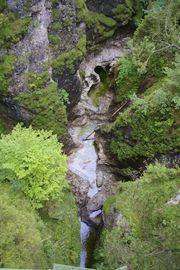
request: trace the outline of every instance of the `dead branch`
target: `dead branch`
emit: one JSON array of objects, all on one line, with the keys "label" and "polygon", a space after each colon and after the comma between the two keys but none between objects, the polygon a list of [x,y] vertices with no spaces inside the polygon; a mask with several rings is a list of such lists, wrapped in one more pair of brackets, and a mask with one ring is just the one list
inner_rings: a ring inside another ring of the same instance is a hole
[{"label": "dead branch", "polygon": [[120,110],[124,108],[124,106],[128,104],[129,102],[130,101],[125,101],[112,115],[111,117],[113,118]]}]

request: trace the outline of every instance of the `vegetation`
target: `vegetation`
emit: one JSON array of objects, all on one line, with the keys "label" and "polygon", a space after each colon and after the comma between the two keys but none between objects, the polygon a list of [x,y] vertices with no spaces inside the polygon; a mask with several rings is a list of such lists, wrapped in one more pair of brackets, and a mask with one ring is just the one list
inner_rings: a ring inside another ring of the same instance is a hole
[{"label": "vegetation", "polygon": [[179,41],[178,36],[179,28],[178,21],[179,17],[178,10],[179,5],[178,1],[172,1],[164,0],[162,1],[156,1],[149,7],[149,11],[136,30],[132,40],[129,45],[131,50],[131,54],[119,60],[119,74],[117,80],[118,91],[117,96],[118,101],[122,101],[130,97],[134,93],[144,90],[143,84],[148,81],[156,82],[157,81],[164,76],[164,67],[171,67],[174,62],[175,56],[178,51],[178,43]]},{"label": "vegetation", "polygon": [[0,197],[0,210],[1,214],[0,223],[0,231],[1,235],[0,242],[0,248],[1,252],[0,261],[0,267],[19,268],[47,268],[47,262],[44,250],[43,243],[43,231],[44,227],[40,219],[33,209],[28,201],[21,192],[15,191],[13,187],[6,183],[0,183],[1,192]]},{"label": "vegetation", "polygon": [[43,218],[47,231],[51,236],[51,241],[46,243],[46,248],[48,255],[48,259],[51,264],[55,262],[60,264],[69,265],[79,265],[80,243],[80,233],[79,235],[80,228],[80,224],[77,217],[77,208],[74,201],[74,198],[71,192],[66,192],[64,198],[63,196],[63,201],[59,202],[59,200],[52,202],[47,202],[46,207],[48,214],[47,216]]},{"label": "vegetation", "polygon": [[[6,50],[10,49],[13,45],[17,43],[27,31],[30,20],[29,18],[20,18],[15,14],[10,12],[8,13],[1,13],[3,10],[7,5],[6,1],[0,1],[0,48]],[[5,94],[7,92],[10,80],[14,67],[16,60],[16,59],[15,55],[9,53],[5,53],[1,55],[0,56],[0,95]]]},{"label": "vegetation", "polygon": [[68,99],[68,95],[64,89],[58,89],[57,84],[54,82],[47,81],[49,80],[49,76],[47,72],[45,72],[40,75],[38,75],[31,73],[27,74],[28,90],[24,93],[23,93],[17,97],[17,100],[24,104],[24,105],[34,113],[34,116],[32,122],[32,126],[37,129],[44,129],[53,131],[53,133],[58,135],[61,139],[66,136],[67,132],[67,119],[66,108],[65,104]]},{"label": "vegetation", "polygon": [[61,23],[60,22],[60,14],[58,9],[57,8],[59,1],[54,0],[56,1],[51,1],[52,3],[52,9],[53,7],[52,13],[52,17],[53,21],[52,21],[50,26],[49,29],[48,37],[51,45],[53,49],[54,50],[58,49],[58,45],[59,46],[61,41],[60,36],[60,31],[62,27]]},{"label": "vegetation", "polygon": [[[126,164],[126,167],[120,170],[125,172],[126,177],[132,173],[132,168],[127,166],[141,160],[153,159],[160,154],[177,153],[180,145],[178,136],[179,130],[180,66],[178,53],[179,49],[178,33],[179,29],[179,12],[178,14],[179,1],[173,1],[163,0],[150,3],[145,17],[140,21],[132,39],[129,43],[130,53],[119,60],[118,67],[116,100],[121,106],[128,100],[130,105],[123,108],[111,126],[111,143],[110,148],[112,152],[122,164]],[[114,269],[126,264],[130,270],[140,269],[147,270],[179,269],[177,236],[179,228],[178,223],[178,205],[172,205],[167,202],[176,197],[178,190],[179,167],[167,168],[163,165],[157,164],[150,164],[147,168],[143,176],[138,180],[121,184],[116,195],[109,198],[104,205],[104,209],[109,221],[101,237],[100,244],[97,248],[96,265],[97,270]],[[116,220],[116,225],[112,226],[111,219]]]},{"label": "vegetation", "polygon": [[101,97],[105,96],[105,95],[110,87],[111,81],[111,79],[107,71],[102,69],[103,70],[98,71],[98,73],[100,77],[100,81],[101,81],[97,88],[97,86],[92,87],[88,93],[88,96],[90,96],[93,104],[94,106],[98,106],[100,101]]},{"label": "vegetation", "polygon": [[71,74],[72,72],[72,75],[75,71],[74,64],[75,66],[76,61],[78,61],[82,60],[86,52],[86,36],[84,35],[82,35],[74,48],[70,50],[60,54],[59,55],[56,59],[53,60],[52,65],[52,66],[56,72],[57,71],[61,73],[66,68],[68,68]]},{"label": "vegetation", "polygon": [[[112,134],[113,140],[111,144],[111,150],[116,155],[119,160],[123,160],[135,158],[136,159],[143,157],[153,157],[157,154],[162,153],[166,153],[170,151],[178,151],[180,143],[178,136],[179,127],[178,123],[179,95],[180,86],[179,77],[180,68],[179,63],[179,58],[176,57],[177,47],[177,39],[176,35],[178,30],[176,9],[178,3],[170,1],[166,9],[162,6],[152,6],[149,12],[137,29],[134,35],[133,41],[131,42],[132,52],[119,62],[119,74],[117,80],[118,89],[117,96],[117,100],[121,102],[130,99],[131,103],[130,107],[120,114],[112,126]],[[154,21],[152,30],[152,20]],[[166,25],[166,31],[163,30]],[[176,17],[173,19],[172,14]]]},{"label": "vegetation", "polygon": [[1,13],[0,14],[0,47],[9,49],[12,45],[17,43],[27,31],[29,25],[30,19],[28,18],[20,18],[15,14],[10,12],[5,14]]},{"label": "vegetation", "polygon": [[11,134],[3,135],[0,141],[0,150],[1,154],[0,161],[0,175],[2,180],[10,182],[14,186],[15,186],[24,192],[31,202],[34,208],[38,208],[42,207],[43,203],[48,200],[63,196],[64,189],[67,188],[67,183],[65,179],[66,169],[66,158],[61,151],[61,144],[57,140],[56,136],[51,134],[53,132],[41,131],[36,131],[31,128],[23,128],[18,124]]},{"label": "vegetation", "polygon": [[[62,264],[71,264],[78,265],[80,248],[79,225],[77,217],[77,209],[71,192],[65,179],[66,167],[66,157],[61,152],[61,144],[59,144],[55,135],[50,132],[44,131],[36,131],[31,128],[23,128],[19,125],[8,135],[2,135],[0,142],[0,185],[1,191],[0,200],[0,209],[1,213],[0,224],[0,230],[1,234],[0,245],[1,254],[0,259],[0,267],[25,268],[34,268],[45,269],[52,266],[54,262]],[[39,209],[40,216],[35,208]]]},{"label": "vegetation", "polygon": [[112,270],[122,265],[128,265],[129,269],[144,269],[142,270],[156,269],[163,270],[168,269],[177,270],[179,265],[178,256],[178,233],[179,227],[178,222],[179,216],[177,210],[178,206],[168,204],[169,200],[176,196],[178,190],[179,168],[169,169],[163,165],[155,164],[148,167],[143,177],[138,181],[121,184],[120,192],[116,195],[108,199],[104,207],[107,215],[120,212],[124,217],[119,218],[115,227],[107,227],[102,234],[100,247],[96,248],[98,262],[96,266],[97,270],[102,270],[107,269]]},{"label": "vegetation", "polygon": [[[14,125],[14,121],[7,123],[6,109],[0,108],[0,212],[0,267],[44,269],[51,268],[53,263],[79,265],[80,243],[79,224],[75,202],[66,178],[66,157],[58,140],[67,140],[67,120],[66,105],[68,98],[66,91],[58,88],[57,83],[52,80],[50,73],[57,78],[67,71],[71,74],[75,73],[78,65],[83,59],[86,53],[87,42],[90,49],[94,49],[93,44],[112,37],[118,28],[128,24],[136,29],[129,43],[129,53],[118,61],[115,102],[122,110],[116,110],[116,120],[107,128],[102,128],[111,142],[108,148],[121,164],[117,172],[124,178],[131,181],[120,183],[116,194],[108,198],[104,206],[105,218],[105,226],[95,253],[95,268],[99,270],[113,270],[125,264],[131,270],[177,270],[179,266],[178,255],[179,247],[177,242],[179,229],[178,205],[169,203],[178,193],[179,167],[168,168],[158,163],[149,165],[142,176],[136,180],[144,168],[138,169],[140,161],[154,160],[161,154],[178,153],[180,142],[179,138],[180,76],[180,63],[178,53],[180,49],[179,38],[179,14],[180,2],[169,0],[125,0],[113,9],[111,17],[89,10],[85,0],[75,0],[77,12],[77,21],[70,1],[66,1],[67,8],[62,17],[59,7],[60,0],[51,0],[52,8],[52,21],[48,30],[53,59],[44,67],[44,71],[36,74],[28,66],[24,76],[26,91],[14,98],[32,114],[32,127],[24,128],[19,124],[8,134],[9,130]],[[7,92],[17,61],[25,66],[30,59],[28,51],[17,59],[15,53],[17,43],[22,39],[29,29],[30,18],[21,16],[9,11],[6,0],[0,0],[0,97],[7,96]],[[100,88],[92,89],[89,94],[95,107],[111,85],[111,80],[105,70],[96,68],[101,80]],[[22,6],[23,13],[32,7],[33,1],[27,1]],[[74,47],[68,43],[74,29],[76,33],[73,39]],[[39,25],[33,14],[33,29]],[[79,74],[84,80],[84,70],[80,70]],[[86,23],[87,31],[86,36],[82,22]],[[20,69],[15,75],[22,74]]]},{"label": "vegetation", "polygon": [[78,18],[80,21],[84,21],[86,23],[87,27],[91,28],[94,32],[94,34],[97,34],[103,37],[104,38],[108,38],[112,36],[113,35],[116,28],[116,26],[117,22],[114,19],[104,15],[104,14],[93,12],[89,10],[88,9],[86,5],[84,0],[76,0],[75,2],[77,10],[78,10]]},{"label": "vegetation", "polygon": [[[180,143],[178,137],[179,127],[178,122],[179,100],[179,95],[180,85],[178,80],[180,68],[178,61],[175,65],[174,69],[167,69],[166,72],[167,76],[161,84],[156,84],[151,87],[143,98],[133,97],[131,106],[126,111],[120,114],[113,125],[113,133],[115,137],[115,141],[112,142],[111,146],[112,152],[116,154],[119,160],[142,157],[152,157],[158,153],[165,153],[169,151],[178,151]],[[127,127],[129,128],[127,133]]]},{"label": "vegetation", "polygon": [[0,56],[0,93],[1,95],[6,93],[8,89],[9,84],[11,75],[12,75],[13,69],[16,59],[17,58],[13,55],[9,55],[7,54],[3,56]]}]

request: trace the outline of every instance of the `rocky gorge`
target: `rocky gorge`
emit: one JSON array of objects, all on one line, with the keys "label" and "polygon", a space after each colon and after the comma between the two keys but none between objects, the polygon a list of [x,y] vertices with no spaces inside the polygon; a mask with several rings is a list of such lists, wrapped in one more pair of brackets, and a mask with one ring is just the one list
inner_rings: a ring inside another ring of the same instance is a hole
[{"label": "rocky gorge", "polygon": [[[176,234],[176,208],[179,202],[178,182],[179,149],[178,134],[178,67],[177,54],[179,47],[176,37],[178,25],[172,17],[178,18],[176,4],[165,0],[162,5],[158,0],[152,3],[148,1],[124,0],[109,1],[105,0],[30,0],[0,0],[0,133],[8,134],[18,122],[27,128],[31,125],[33,129],[52,131],[63,145],[63,150],[67,157],[67,179],[70,186],[65,192],[65,201],[45,201],[42,209],[38,210],[38,214],[45,224],[50,240],[44,240],[44,250],[48,266],[54,262],[66,264],[78,265],[80,260],[80,267],[95,267],[100,270],[113,269],[125,264],[131,269],[153,269],[157,269],[156,259],[146,254],[162,254],[167,251],[169,260],[174,262],[172,269],[177,269],[176,247],[174,233]],[[160,257],[159,269],[165,269],[166,262]],[[158,245],[160,239],[165,242],[165,247]],[[6,263],[2,263],[3,267],[11,267]],[[36,263],[27,267],[38,267]],[[148,235],[155,230],[154,236]],[[167,3],[167,12],[163,8]],[[20,267],[17,262],[13,267]],[[156,211],[160,213],[158,220]],[[169,232],[170,237],[165,238]],[[168,209],[174,205],[174,209]]]}]

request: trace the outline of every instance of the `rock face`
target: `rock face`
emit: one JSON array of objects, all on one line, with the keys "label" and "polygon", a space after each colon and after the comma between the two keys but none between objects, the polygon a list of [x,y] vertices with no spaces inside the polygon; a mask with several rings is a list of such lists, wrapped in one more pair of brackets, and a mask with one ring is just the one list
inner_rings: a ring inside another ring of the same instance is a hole
[{"label": "rock face", "polygon": [[93,1],[95,0],[87,0],[86,2],[88,9],[94,12],[97,12],[102,13],[107,16],[112,17],[113,17],[114,13],[113,14],[113,9],[117,7],[120,3],[121,4],[125,3],[125,0],[116,0],[112,1],[104,0],[99,0]]},{"label": "rock face", "polygon": [[15,97],[21,93],[25,92],[28,86],[27,80],[25,78],[27,74],[31,73],[40,74],[44,71],[44,67],[48,62],[50,58],[50,50],[49,46],[48,33],[47,29],[51,21],[50,8],[51,6],[49,1],[42,0],[42,1],[22,1],[14,1],[8,0],[8,7],[9,11],[13,12],[21,16],[26,16],[32,18],[27,32],[23,38],[15,45],[10,49],[9,53],[16,56],[16,61],[10,83],[8,92],[8,96],[2,99],[3,103],[7,106],[9,113],[9,117],[17,121],[23,121],[27,126],[31,122],[33,113],[12,98]]},{"label": "rock face", "polygon": [[[63,1],[59,1],[59,4],[52,5],[52,23],[49,28],[49,33],[51,36],[55,36],[60,38],[59,42],[56,47],[52,46],[52,52],[55,59],[59,55],[64,55],[64,64],[60,69],[55,68],[52,75],[54,79],[58,82],[58,86],[67,90],[69,94],[69,99],[72,106],[78,102],[80,97],[81,89],[81,81],[77,75],[77,71],[82,60],[81,58],[78,59],[74,53],[77,54],[77,52],[73,49],[76,48],[78,43],[83,35],[85,35],[85,25],[82,23],[78,25],[77,22],[77,13],[75,4],[74,0],[69,1],[65,0]],[[86,48],[79,48],[77,49],[82,50]],[[56,28],[54,31],[54,26],[56,23]],[[65,55],[67,51],[69,54]]]},{"label": "rock face", "polygon": [[[17,121],[22,121],[28,125],[32,119],[33,113],[16,101],[13,100],[13,98],[26,91],[29,85],[28,78],[29,74],[34,74],[34,76],[41,76],[44,71],[48,73],[49,80],[53,79],[58,82],[58,87],[66,89],[70,94],[69,99],[72,105],[78,101],[81,91],[81,81],[77,75],[76,72],[82,59],[75,60],[72,62],[73,68],[72,72],[66,64],[66,60],[68,61],[71,54],[66,57],[63,61],[63,65],[60,69],[56,68],[52,68],[53,64],[52,63],[58,56],[70,51],[75,47],[79,40],[85,29],[82,25],[77,26],[76,21],[76,10],[74,0],[70,1],[60,1],[58,5],[53,5],[51,1],[46,0],[36,1],[14,1],[8,0],[8,11],[16,14],[20,17],[30,17],[31,21],[29,25],[28,30],[18,43],[13,46],[8,53],[16,56],[16,61],[11,78],[11,82],[9,86],[8,97],[2,99],[2,101],[8,108],[10,118],[12,117]],[[55,47],[54,47],[51,41],[52,36],[62,41]],[[55,35],[53,28],[56,23]],[[1,50],[1,54],[6,53],[6,51]],[[59,25],[57,24],[57,20],[59,20]]]},{"label": "rock face", "polygon": [[[91,32],[95,33],[98,29],[98,33],[103,35],[103,40],[107,39],[113,35],[115,28],[111,29],[117,23],[110,17],[114,17],[113,9],[125,2],[120,0],[112,1],[82,1],[83,5],[79,7],[78,1],[72,0],[53,1],[47,0],[42,0],[38,1],[34,0],[14,0],[16,1],[8,0],[5,12],[12,12],[16,14],[21,18],[30,18],[29,26],[27,31],[16,44],[11,47],[7,54],[15,55],[16,59],[10,81],[8,92],[1,100],[8,109],[9,117],[13,117],[16,122],[21,121],[28,125],[32,122],[34,112],[29,110],[26,106],[14,100],[16,96],[27,91],[32,84],[28,78],[29,74],[38,77],[45,73],[48,73],[47,83],[53,80],[57,82],[59,88],[63,88],[69,93],[70,107],[71,109],[79,101],[82,89],[82,81],[78,71],[83,60],[86,54],[86,38],[90,49],[92,44],[97,43],[96,35],[91,36]],[[8,52],[0,47],[0,54],[3,55]],[[103,22],[100,22],[98,18],[103,16]],[[116,58],[116,49],[113,50]],[[80,15],[85,13],[86,10],[87,14],[83,16]]]}]

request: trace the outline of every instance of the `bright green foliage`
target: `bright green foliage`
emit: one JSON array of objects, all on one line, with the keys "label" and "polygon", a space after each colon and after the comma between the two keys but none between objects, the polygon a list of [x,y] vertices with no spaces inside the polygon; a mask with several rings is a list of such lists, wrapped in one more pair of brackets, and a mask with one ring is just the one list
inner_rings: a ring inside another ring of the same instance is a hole
[{"label": "bright green foliage", "polygon": [[138,269],[149,270],[149,269],[156,270],[177,270],[179,267],[178,253],[179,223],[178,205],[169,205],[168,201],[176,196],[178,189],[179,174],[180,172],[178,168],[173,169],[169,169],[162,165],[158,164],[154,165],[150,165],[144,175],[139,181],[121,184],[121,191],[115,196],[109,198],[105,204],[105,212],[109,214],[121,212],[125,218],[118,222],[116,227],[112,228],[106,228],[101,237],[101,245],[96,249],[98,263],[95,267],[100,270],[112,270],[117,268],[121,265],[127,264],[130,269],[134,270]]},{"label": "bright green foliage", "polygon": [[6,54],[6,55],[0,57],[0,94],[5,94],[7,92],[9,83],[10,77],[12,73],[16,58],[14,55],[10,55]]},{"label": "bright green foliage", "polygon": [[[178,138],[179,129],[178,120],[180,85],[179,81],[180,65],[178,61],[173,69],[168,68],[166,71],[167,75],[161,83],[153,86],[146,94],[143,98],[133,97],[131,106],[124,112],[119,115],[113,125],[113,133],[114,139],[111,145],[112,152],[116,154],[119,160],[132,158],[145,157],[152,157],[159,153],[165,153],[172,150],[177,151],[180,145],[180,142]],[[130,129],[129,133],[126,132],[127,127]]]},{"label": "bright green foliage", "polygon": [[[141,84],[146,80],[152,79],[156,81],[164,76],[164,67],[166,66],[171,67],[174,60],[176,52],[178,52],[179,40],[178,36],[179,34],[179,27],[178,23],[179,15],[178,11],[179,9],[179,5],[178,1],[172,1],[164,0],[162,1],[155,1],[149,9],[148,13],[139,25],[135,32],[132,40],[129,45],[131,50],[131,53],[123,59],[119,60],[119,75],[117,79],[118,93],[117,99],[120,101],[127,99],[133,92],[136,93],[141,88]],[[128,76],[125,76],[126,72]]]},{"label": "bright green foliage", "polygon": [[14,189],[9,184],[0,183],[0,214],[0,248],[1,252],[0,259],[0,267],[13,268],[29,268],[38,269],[47,268],[47,263],[45,253],[44,253],[42,232],[43,225],[37,215],[21,192],[14,191]]},{"label": "bright green foliage", "polygon": [[78,61],[82,60],[86,52],[86,37],[87,36],[83,35],[79,38],[77,45],[72,49],[68,51],[61,53],[52,63],[52,67],[59,72],[63,72],[65,68],[68,68],[69,70],[72,74],[76,71],[75,70],[74,66],[76,61]]},{"label": "bright green foliage", "polygon": [[66,156],[62,154],[61,148],[62,146],[57,140],[56,136],[51,134],[53,132],[43,131],[36,131],[31,128],[23,128],[18,124],[11,134],[6,135],[2,135],[2,139],[0,141],[0,171],[2,180],[6,179],[11,183],[21,189],[30,200],[34,208],[38,208],[42,207],[43,202],[57,197],[61,198],[63,195],[64,189],[68,186],[65,178],[66,172]]},{"label": "bright green foliage", "polygon": [[20,39],[27,31],[30,20],[29,18],[19,18],[16,14],[12,13],[8,13],[6,14],[0,13],[0,47],[7,48],[7,49],[11,48],[12,45],[17,43]]},{"label": "bright green foliage", "polygon": [[55,201],[57,202],[48,202],[46,206],[48,211],[49,218],[44,218],[44,222],[46,226],[48,232],[51,236],[51,241],[46,243],[46,248],[50,264],[54,263],[54,262],[67,265],[79,265],[80,243],[80,233],[79,235],[80,228],[80,224],[77,217],[77,208],[72,193],[66,192],[62,202]]},{"label": "bright green foliage", "polygon": [[45,72],[38,76],[35,74],[28,74],[27,81],[29,84],[28,90],[24,93],[21,94],[16,98],[34,113],[32,124],[33,128],[41,129],[52,130],[54,134],[57,134],[61,139],[66,136],[67,132],[66,127],[67,129],[67,119],[66,108],[65,103],[67,102],[68,98],[66,91],[62,89],[58,89],[56,82],[48,82],[49,77],[48,73]]}]

